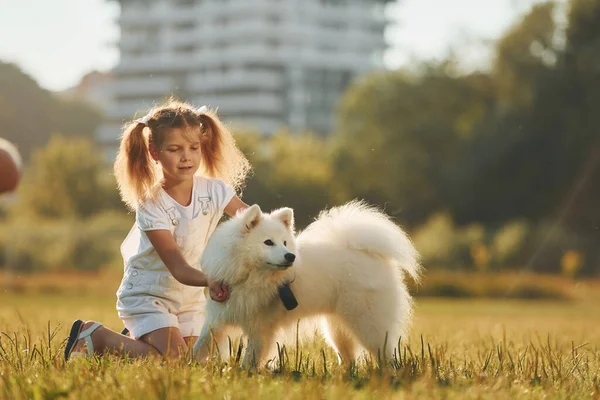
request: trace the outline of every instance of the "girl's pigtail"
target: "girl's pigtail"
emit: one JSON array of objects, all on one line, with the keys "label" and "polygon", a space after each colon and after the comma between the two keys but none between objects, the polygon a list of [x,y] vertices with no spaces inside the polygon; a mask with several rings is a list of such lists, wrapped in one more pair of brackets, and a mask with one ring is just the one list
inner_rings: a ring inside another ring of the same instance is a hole
[{"label": "girl's pigtail", "polygon": [[135,210],[142,201],[151,197],[155,184],[158,180],[157,171],[152,164],[148,147],[148,140],[144,135],[145,124],[134,122],[125,128],[121,139],[120,146],[114,165],[114,170],[118,186],[122,199],[130,209]]},{"label": "girl's pigtail", "polygon": [[203,163],[203,173],[211,177],[218,178],[229,184],[237,190],[240,190],[250,169],[250,164],[244,155],[237,147],[234,137],[218,118],[212,109],[199,115],[199,119],[202,124],[201,148]]},{"label": "girl's pigtail", "polygon": [[[219,138],[219,129],[216,125],[217,123],[213,117],[206,112],[198,116],[201,123],[202,136],[201,137],[201,150],[203,162],[204,173],[211,177],[219,177],[221,174],[219,170],[219,165],[221,162],[220,152],[222,147]],[[223,176],[221,178],[225,180]]]}]

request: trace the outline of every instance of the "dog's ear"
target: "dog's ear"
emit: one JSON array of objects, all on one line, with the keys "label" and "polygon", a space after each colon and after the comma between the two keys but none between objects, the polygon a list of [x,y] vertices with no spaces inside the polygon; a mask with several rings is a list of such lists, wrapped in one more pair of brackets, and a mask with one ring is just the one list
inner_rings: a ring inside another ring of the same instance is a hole
[{"label": "dog's ear", "polygon": [[255,204],[250,207],[243,212],[241,216],[244,226],[245,230],[249,232],[259,223],[262,218],[262,212],[259,206]]},{"label": "dog's ear", "polygon": [[293,232],[294,230],[294,218],[293,209],[285,207],[286,208],[281,208],[271,213],[271,216],[281,221],[289,230]]}]

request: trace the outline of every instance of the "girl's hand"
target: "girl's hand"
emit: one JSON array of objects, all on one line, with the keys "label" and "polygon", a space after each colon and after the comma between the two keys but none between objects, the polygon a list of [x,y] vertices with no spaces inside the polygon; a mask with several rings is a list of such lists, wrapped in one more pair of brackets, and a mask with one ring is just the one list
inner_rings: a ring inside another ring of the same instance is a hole
[{"label": "girl's hand", "polygon": [[216,281],[209,281],[208,283],[209,291],[211,299],[218,302],[222,302],[228,299],[229,295],[229,289],[228,285],[222,282]]}]

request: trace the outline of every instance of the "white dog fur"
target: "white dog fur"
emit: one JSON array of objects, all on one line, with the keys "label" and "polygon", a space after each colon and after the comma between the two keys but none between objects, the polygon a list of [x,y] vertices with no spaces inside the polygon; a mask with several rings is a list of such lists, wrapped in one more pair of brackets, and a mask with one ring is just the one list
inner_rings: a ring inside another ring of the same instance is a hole
[{"label": "white dog fur", "polygon": [[[263,365],[278,331],[296,325],[297,320],[309,317],[321,317],[323,332],[327,341],[337,352],[342,361],[353,361],[365,350],[375,357],[380,349],[386,357],[392,357],[398,338],[407,333],[412,311],[411,298],[404,283],[405,272],[417,281],[420,271],[417,252],[407,235],[384,214],[364,203],[356,201],[325,211],[295,239],[293,212],[290,208],[283,208],[264,215],[258,206],[254,205],[218,227],[211,237],[201,259],[202,270],[213,280],[222,280],[230,286],[230,298],[222,303],[208,300],[206,308],[206,321],[193,350],[197,361],[206,361],[212,337],[219,342],[228,326],[239,326],[249,339],[242,366]],[[298,302],[298,307],[291,311],[286,310],[278,295],[278,285],[292,281],[290,286]]]}]

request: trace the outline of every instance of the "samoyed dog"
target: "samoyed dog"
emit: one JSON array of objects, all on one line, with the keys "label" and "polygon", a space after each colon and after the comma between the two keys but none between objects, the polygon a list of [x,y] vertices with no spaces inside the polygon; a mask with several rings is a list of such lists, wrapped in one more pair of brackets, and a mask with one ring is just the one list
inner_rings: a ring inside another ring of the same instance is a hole
[{"label": "samoyed dog", "polygon": [[242,329],[248,340],[242,366],[263,366],[273,347],[277,332],[291,327],[295,328],[298,320],[319,316],[326,341],[336,350],[341,362],[354,360],[366,352],[373,356],[381,355],[391,357],[399,337],[407,333],[412,311],[411,298],[404,283],[406,273],[417,281],[420,270],[417,252],[408,236],[384,214],[362,202],[356,201],[325,211],[295,238],[293,210],[284,207],[269,214],[262,213],[258,205],[253,205],[217,228],[209,240],[201,258],[201,267],[210,279],[226,281],[230,288],[230,298],[224,303],[207,300],[205,323],[193,349],[195,358],[201,362],[207,359],[212,340],[220,341],[229,327],[236,326]]}]

